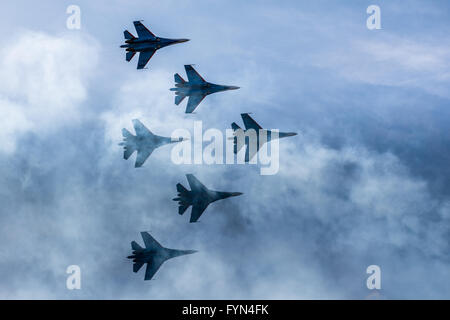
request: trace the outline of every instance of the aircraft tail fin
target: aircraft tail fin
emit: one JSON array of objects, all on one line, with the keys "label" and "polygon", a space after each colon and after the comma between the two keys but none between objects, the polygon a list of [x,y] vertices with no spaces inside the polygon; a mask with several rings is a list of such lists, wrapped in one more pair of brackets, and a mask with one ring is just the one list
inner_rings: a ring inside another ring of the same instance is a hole
[{"label": "aircraft tail fin", "polygon": [[234,121],[231,125],[231,126],[234,132],[235,131],[241,129],[239,125],[237,125]]},{"label": "aircraft tail fin", "polygon": [[123,142],[119,145],[123,145],[124,147],[124,159],[126,160],[132,155],[135,150],[136,152],[136,147],[134,143],[132,142],[134,137],[127,129],[123,128],[122,130],[122,134],[124,138]]},{"label": "aircraft tail fin", "polygon": [[174,76],[175,83],[185,83],[185,81],[177,72]]},{"label": "aircraft tail fin", "polygon": [[179,203],[179,213],[180,215],[184,214],[184,213],[192,203],[190,192],[184,186],[179,183],[176,186],[178,193],[178,197],[173,199],[174,201],[178,201]]},{"label": "aircraft tail fin", "polygon": [[184,95],[176,95],[175,98],[175,104],[178,105],[181,103],[186,96]]},{"label": "aircraft tail fin", "polygon": [[125,30],[124,33],[124,38],[127,40],[131,40],[136,38],[127,30]]},{"label": "aircraft tail fin", "polygon": [[132,241],[131,244],[132,250],[136,251],[140,251],[144,249],[137,243],[138,242]]}]

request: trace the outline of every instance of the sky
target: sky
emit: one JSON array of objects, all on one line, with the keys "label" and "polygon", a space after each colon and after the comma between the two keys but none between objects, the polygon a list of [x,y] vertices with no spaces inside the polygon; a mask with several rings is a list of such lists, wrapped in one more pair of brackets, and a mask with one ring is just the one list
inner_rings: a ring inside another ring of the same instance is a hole
[{"label": "sky", "polygon": [[[48,1],[33,2],[19,0],[0,3],[0,26],[5,33],[0,42],[0,178],[0,299],[365,299],[374,293],[366,287],[368,265],[378,265],[381,271],[381,288],[377,295],[384,299],[450,299],[450,135],[450,46],[448,1],[351,0],[283,1]],[[259,165],[176,165],[170,161],[171,145],[157,149],[141,169],[134,168],[134,156],[125,162],[120,145],[122,127],[132,131],[132,119],[138,118],[156,134],[168,136],[177,128],[192,130],[194,121],[203,121],[203,128],[227,129],[247,111],[264,127],[300,133],[280,141],[280,167],[277,175],[261,176]],[[183,64],[193,64],[208,82],[240,86],[238,90],[208,96],[193,114],[184,114],[185,102],[176,107],[171,89],[175,72],[184,76]],[[178,215],[175,184],[187,185],[185,174],[191,173],[213,190],[244,192],[242,196],[214,203],[205,212],[197,224],[188,224],[188,214]],[[130,241],[141,243],[140,231],[149,231],[164,247],[199,250],[196,254],[168,260],[151,281],[143,281],[144,271],[132,273]],[[192,40],[157,51],[145,70],[136,70],[137,58],[127,63],[121,46],[125,28],[134,34],[133,20],[141,20],[157,36]],[[81,290],[66,289],[66,268],[77,264],[81,271]],[[366,7],[375,4],[381,8],[381,30],[368,30]],[[81,30],[67,29],[67,6],[74,4],[81,8]]]}]

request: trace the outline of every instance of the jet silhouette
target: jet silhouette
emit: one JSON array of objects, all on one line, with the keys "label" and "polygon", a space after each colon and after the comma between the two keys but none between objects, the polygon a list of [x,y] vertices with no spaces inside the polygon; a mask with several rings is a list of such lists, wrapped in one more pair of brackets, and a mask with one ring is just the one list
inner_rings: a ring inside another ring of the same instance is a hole
[{"label": "jet silhouette", "polygon": [[158,243],[149,233],[145,232],[141,232],[142,237],[146,248],[142,248],[139,244],[134,241],[131,242],[132,254],[126,258],[133,259],[133,272],[137,273],[143,265],[143,264],[147,263],[145,275],[145,280],[150,280],[166,260],[183,255],[191,254],[197,252],[196,250],[177,250],[173,249],[165,248]]},{"label": "jet silhouette", "polygon": [[133,21],[134,25],[138,35],[138,38],[135,37],[127,30],[124,31],[125,44],[120,46],[122,48],[126,48],[126,61],[131,61],[131,60],[138,51],[139,53],[139,58],[138,62],[137,69],[143,69],[146,65],[150,59],[158,49],[171,45],[184,42],[189,41],[189,39],[170,39],[158,37],[151,32],[139,21]]},{"label": "jet silhouette", "polygon": [[184,139],[180,138],[174,141],[171,138],[159,136],[154,134],[147,128],[137,119],[132,120],[135,131],[137,136],[132,135],[128,130],[124,128],[122,129],[123,141],[118,145],[124,146],[124,159],[127,160],[137,149],[137,154],[135,163],[135,167],[141,167],[154,150],[159,147],[167,144],[184,141]]},{"label": "jet silhouette", "polygon": [[[267,139],[266,143],[272,140],[272,131],[264,129],[247,113],[243,113],[241,116],[244,123],[245,131],[234,122],[231,125],[234,132],[234,149],[234,153],[237,154],[245,144],[239,144],[237,137],[241,134],[245,134],[249,130],[253,129],[255,131],[257,140],[256,143],[256,148],[250,148],[247,141],[244,142],[247,147],[245,157],[245,162],[249,162],[259,150],[260,146],[260,133],[266,134]],[[297,133],[291,132],[278,132],[278,138],[283,138],[297,135]]]},{"label": "jet silhouette", "polygon": [[176,186],[178,193],[178,197],[172,200],[179,202],[179,214],[182,215],[192,204],[192,210],[190,219],[190,223],[197,222],[200,217],[210,203],[230,197],[242,195],[244,193],[236,192],[224,192],[214,191],[210,190],[203,185],[195,176],[191,174],[186,175],[188,181],[192,191],[188,191],[184,186],[179,183]]},{"label": "jet silhouette", "polygon": [[187,83],[178,73],[174,75],[175,83],[176,88],[171,88],[170,90],[175,92],[175,104],[179,105],[186,96],[190,96],[189,97],[185,113],[192,113],[200,103],[207,95],[218,92],[230,90],[236,90],[240,87],[232,86],[219,85],[211,83],[205,81],[191,65],[184,65],[188,79]]}]

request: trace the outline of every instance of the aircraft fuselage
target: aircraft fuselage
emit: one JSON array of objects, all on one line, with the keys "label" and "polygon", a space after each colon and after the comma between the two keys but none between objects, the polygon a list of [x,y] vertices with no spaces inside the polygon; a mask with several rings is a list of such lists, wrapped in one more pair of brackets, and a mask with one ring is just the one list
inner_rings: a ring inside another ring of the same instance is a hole
[{"label": "aircraft fuselage", "polygon": [[[257,142],[259,145],[260,136],[261,134],[266,135],[267,139],[266,142],[270,142],[272,140],[276,138],[274,137],[272,135],[272,130],[260,129],[259,130],[255,130],[256,134]],[[278,136],[277,138],[279,139],[283,138],[297,135],[297,133],[291,132],[278,132]],[[244,130],[244,134],[248,131],[248,130]],[[253,130],[254,129],[249,129],[249,130]]]},{"label": "aircraft fuselage", "polygon": [[161,38],[157,37],[154,39],[144,39],[138,38],[127,40],[125,41],[126,45],[121,45],[121,48],[126,48],[126,51],[138,52],[147,51],[154,51],[167,46],[188,41],[187,39],[173,39]]},{"label": "aircraft fuselage", "polygon": [[224,199],[229,198],[227,197],[238,196],[242,194],[243,193],[235,192],[224,192],[208,190],[204,190],[206,191],[198,192],[190,192],[193,194],[192,201],[192,205],[200,205],[198,206],[208,205],[213,202]]},{"label": "aircraft fuselage", "polygon": [[187,82],[183,83],[179,83],[175,84],[175,88],[171,88],[170,90],[175,92],[175,94],[188,96],[193,95],[207,95],[218,92],[240,89],[238,88],[240,87],[232,86],[219,85],[207,82],[203,84],[194,84]]},{"label": "aircraft fuselage", "polygon": [[157,250],[153,249],[145,249],[141,251],[133,251],[133,255],[126,257],[129,259],[133,259],[133,262],[141,262],[146,263],[150,261],[154,258],[162,259],[164,261],[169,259],[183,255],[195,253],[195,250],[181,250],[162,248]]},{"label": "aircraft fuselage", "polygon": [[155,149],[163,145],[167,144],[172,143],[172,142],[171,138],[154,135],[152,136],[135,136],[133,140],[138,150],[142,149],[147,148]]}]

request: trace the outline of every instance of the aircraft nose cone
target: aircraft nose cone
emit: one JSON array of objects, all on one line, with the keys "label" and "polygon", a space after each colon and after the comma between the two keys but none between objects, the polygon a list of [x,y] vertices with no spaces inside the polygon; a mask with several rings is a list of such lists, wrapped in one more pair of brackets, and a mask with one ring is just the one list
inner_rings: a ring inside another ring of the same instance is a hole
[{"label": "aircraft nose cone", "polygon": [[186,42],[191,40],[189,39],[179,39],[175,41],[177,43],[181,43]]},{"label": "aircraft nose cone", "polygon": [[294,136],[299,135],[297,133],[293,132],[289,133],[288,132],[287,136]]},{"label": "aircraft nose cone", "polygon": [[244,194],[240,192],[234,192],[230,194],[232,195],[230,196],[239,196]]},{"label": "aircraft nose cone", "polygon": [[236,86],[230,86],[229,85],[228,90],[236,90],[241,88],[237,86]]}]

